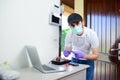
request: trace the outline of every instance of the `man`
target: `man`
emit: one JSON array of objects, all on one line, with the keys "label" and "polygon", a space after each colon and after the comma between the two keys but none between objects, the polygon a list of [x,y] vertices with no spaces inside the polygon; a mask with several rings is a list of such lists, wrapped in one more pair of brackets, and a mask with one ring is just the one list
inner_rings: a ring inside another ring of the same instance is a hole
[{"label": "man", "polygon": [[65,40],[65,48],[63,52],[65,57],[68,57],[71,53],[75,55],[75,58],[72,58],[72,62],[74,62],[82,64],[87,64],[91,66],[87,69],[86,80],[93,80],[94,78],[94,60],[96,60],[97,59],[99,55],[98,53],[99,41],[96,33],[92,30],[88,28],[83,26],[83,20],[81,16],[82,15],[80,15],[76,13],[72,13],[72,14],[68,16],[68,23],[71,29],[67,34]]}]

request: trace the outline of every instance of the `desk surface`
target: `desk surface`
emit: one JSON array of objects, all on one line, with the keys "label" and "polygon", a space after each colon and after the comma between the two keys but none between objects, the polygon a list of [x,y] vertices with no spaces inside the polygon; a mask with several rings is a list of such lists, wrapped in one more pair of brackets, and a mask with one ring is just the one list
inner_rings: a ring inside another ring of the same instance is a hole
[{"label": "desk surface", "polygon": [[[26,68],[19,70],[20,72],[20,79],[18,80],[56,80],[63,77],[68,76],[77,72],[84,70],[90,66],[87,65],[79,64],[79,66],[71,66],[69,65],[67,69],[68,70],[63,72],[49,73],[45,74],[40,72],[40,71],[37,70],[33,68]],[[61,65],[64,66],[65,68],[65,65]]]}]

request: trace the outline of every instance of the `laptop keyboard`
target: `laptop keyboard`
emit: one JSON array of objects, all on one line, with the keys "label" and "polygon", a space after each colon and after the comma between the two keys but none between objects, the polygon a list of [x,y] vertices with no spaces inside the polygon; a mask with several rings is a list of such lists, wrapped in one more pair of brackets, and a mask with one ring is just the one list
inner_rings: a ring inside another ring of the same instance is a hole
[{"label": "laptop keyboard", "polygon": [[44,70],[56,70],[46,65],[42,65]]}]

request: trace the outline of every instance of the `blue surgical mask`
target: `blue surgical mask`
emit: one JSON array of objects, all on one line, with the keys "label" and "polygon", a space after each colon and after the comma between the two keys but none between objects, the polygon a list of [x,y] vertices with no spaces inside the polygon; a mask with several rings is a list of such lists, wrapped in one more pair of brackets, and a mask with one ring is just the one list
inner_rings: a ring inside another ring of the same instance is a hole
[{"label": "blue surgical mask", "polygon": [[72,29],[72,33],[77,34],[81,34],[83,30],[82,25],[78,25],[80,26],[76,26]]}]

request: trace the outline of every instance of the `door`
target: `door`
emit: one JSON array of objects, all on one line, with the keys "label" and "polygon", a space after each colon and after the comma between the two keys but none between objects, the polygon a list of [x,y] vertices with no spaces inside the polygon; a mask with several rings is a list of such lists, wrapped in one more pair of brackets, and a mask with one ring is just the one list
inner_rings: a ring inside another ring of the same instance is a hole
[{"label": "door", "polygon": [[[120,28],[120,0],[84,0],[84,15],[85,13],[84,17],[86,22],[86,26],[96,31],[98,35],[100,43],[99,52],[100,50],[100,56],[99,60],[103,62],[105,62],[105,64],[101,63],[98,65],[103,66],[104,64],[105,68],[107,66],[110,66],[103,70],[101,68],[101,70],[102,72],[98,72],[97,77],[96,76],[95,80],[120,80],[120,60],[118,60],[118,52],[120,51],[116,50],[111,51],[112,47],[113,49],[117,49],[118,47],[118,43],[120,43],[120,30],[119,32]],[[107,65],[106,66],[106,62],[111,63],[111,65],[113,65],[111,69],[111,66]],[[99,74],[103,74],[99,76],[100,77],[102,78],[98,78],[98,77]],[[111,70],[107,70],[109,67],[110,69]],[[97,66],[96,68],[98,68]],[[100,68],[102,67],[98,67]]]}]

